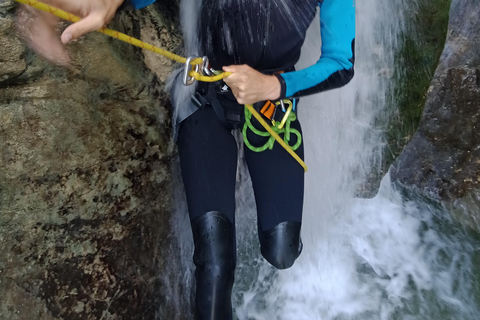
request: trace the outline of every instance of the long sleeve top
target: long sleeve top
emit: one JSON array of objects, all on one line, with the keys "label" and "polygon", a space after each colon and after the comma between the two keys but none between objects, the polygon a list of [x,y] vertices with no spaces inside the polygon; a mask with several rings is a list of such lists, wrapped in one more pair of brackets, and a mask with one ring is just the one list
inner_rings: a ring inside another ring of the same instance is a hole
[{"label": "long sleeve top", "polygon": [[[209,57],[211,65],[216,69],[232,64],[246,64],[262,72],[276,75],[281,85],[281,97],[298,97],[340,87],[348,83],[354,74],[355,42],[355,0],[203,0],[198,30],[202,54]],[[321,55],[316,63],[302,70],[283,72],[291,70],[300,57],[300,50],[305,38],[306,31],[314,18],[317,5],[320,9]],[[155,0],[128,0],[137,10],[156,1]]]}]

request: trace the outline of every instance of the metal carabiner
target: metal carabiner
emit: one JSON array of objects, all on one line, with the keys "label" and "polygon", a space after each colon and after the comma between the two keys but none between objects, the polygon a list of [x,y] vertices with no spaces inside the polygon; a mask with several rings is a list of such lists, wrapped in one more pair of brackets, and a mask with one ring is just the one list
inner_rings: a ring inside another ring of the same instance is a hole
[{"label": "metal carabiner", "polygon": [[214,69],[210,68],[209,60],[207,56],[204,56],[202,59],[202,63],[200,66],[200,68],[204,75],[209,76],[213,76],[214,74]]},{"label": "metal carabiner", "polygon": [[[191,85],[196,81],[194,77],[189,76],[189,72],[192,70],[191,61],[195,58],[192,56],[187,58],[185,63],[184,66],[183,83],[186,87],[187,86]],[[194,72],[197,72],[198,74],[199,66],[199,65],[198,64],[194,66]]]},{"label": "metal carabiner", "polygon": [[[274,104],[278,105],[276,106],[280,105],[285,113],[278,127],[278,129],[282,129],[286,122],[293,108],[293,102],[289,100],[285,99],[281,99],[283,100],[278,101]],[[285,111],[285,104],[289,105],[288,106],[288,107]]]}]

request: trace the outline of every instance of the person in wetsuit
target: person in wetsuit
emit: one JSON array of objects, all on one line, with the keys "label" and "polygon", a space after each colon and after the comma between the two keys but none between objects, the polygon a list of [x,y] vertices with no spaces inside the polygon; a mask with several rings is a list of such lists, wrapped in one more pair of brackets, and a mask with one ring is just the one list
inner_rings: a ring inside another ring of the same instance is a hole
[{"label": "person in wetsuit", "polygon": [[[174,136],[177,142],[195,248],[194,257],[196,285],[195,306],[197,320],[228,320],[233,318],[231,300],[236,261],[235,224],[235,188],[238,150],[232,131],[243,126],[243,104],[252,104],[259,110],[267,100],[274,101],[295,98],[343,86],[353,77],[355,30],[355,0],[201,0],[199,25],[200,53],[210,59],[211,67],[233,73],[222,82],[210,84],[199,84],[196,88],[195,99],[172,101],[176,109],[174,121]],[[245,147],[245,156],[254,191],[258,220],[258,233],[262,256],[277,269],[290,268],[301,253],[302,245],[300,238],[304,188],[304,169],[276,142],[273,148],[258,153]],[[90,0],[78,1],[62,0],[47,0],[47,2],[84,17],[81,21],[71,25],[63,32],[60,41],[64,44],[106,24],[120,6],[130,5],[138,9],[150,4],[156,0]],[[314,18],[317,7],[320,7],[321,55],[317,63],[303,70],[295,70],[307,29]],[[55,62],[68,63],[68,57],[55,35],[52,24],[36,21],[36,30],[43,31],[42,43],[32,43],[43,54]],[[263,145],[266,139],[249,131],[246,136],[252,145]],[[300,122],[296,119],[289,126],[301,132]],[[303,142],[295,152],[303,159]],[[254,127],[262,128],[256,120],[251,120]],[[180,84],[173,85],[173,98]],[[49,19],[42,13],[44,22]]]}]

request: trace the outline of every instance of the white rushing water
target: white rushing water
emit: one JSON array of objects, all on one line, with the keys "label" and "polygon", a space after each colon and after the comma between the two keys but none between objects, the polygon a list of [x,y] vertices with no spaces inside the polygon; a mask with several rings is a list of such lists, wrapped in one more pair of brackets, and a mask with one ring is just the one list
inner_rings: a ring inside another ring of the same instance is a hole
[{"label": "white rushing water", "polygon": [[[391,187],[388,174],[384,177],[377,195],[371,199],[355,198],[356,191],[374,167],[379,166],[384,142],[382,135],[383,129],[374,127],[375,120],[391,99],[388,95],[397,42],[405,26],[402,11],[415,5],[413,0],[370,0],[357,2],[356,73],[353,81],[343,88],[300,99],[299,115],[304,134],[306,161],[308,166],[302,234],[305,249],[292,268],[282,271],[275,270],[261,257],[256,233],[255,207],[249,179],[242,158],[238,175],[237,202],[237,221],[238,263],[233,299],[236,320],[271,320],[412,319],[478,319],[480,312],[479,276],[475,275],[474,256],[478,260],[479,242],[454,226],[446,216],[430,205],[419,200],[405,199]],[[298,68],[314,63],[319,55],[319,28],[317,20],[310,28]],[[178,252],[188,260],[191,256],[192,245],[184,243],[191,240],[184,206],[179,208],[177,225],[181,246]],[[183,283],[191,281],[192,275],[191,261],[186,261],[183,270]]]}]

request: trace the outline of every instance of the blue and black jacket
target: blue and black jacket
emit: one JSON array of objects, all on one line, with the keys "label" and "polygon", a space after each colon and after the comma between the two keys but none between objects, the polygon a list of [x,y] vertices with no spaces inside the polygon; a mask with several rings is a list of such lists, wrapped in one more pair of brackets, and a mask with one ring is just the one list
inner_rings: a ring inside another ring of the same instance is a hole
[{"label": "blue and black jacket", "polygon": [[[234,64],[246,64],[262,72],[276,75],[281,84],[281,97],[298,97],[340,87],[348,83],[354,74],[355,42],[355,0],[203,0],[198,30],[202,53],[209,57],[212,68],[219,69],[223,66]],[[307,29],[314,18],[317,7],[320,7],[321,56],[315,64],[302,70],[278,73],[278,71],[292,70],[298,60]],[[137,9],[152,3],[156,0],[130,0],[131,4]]]}]

